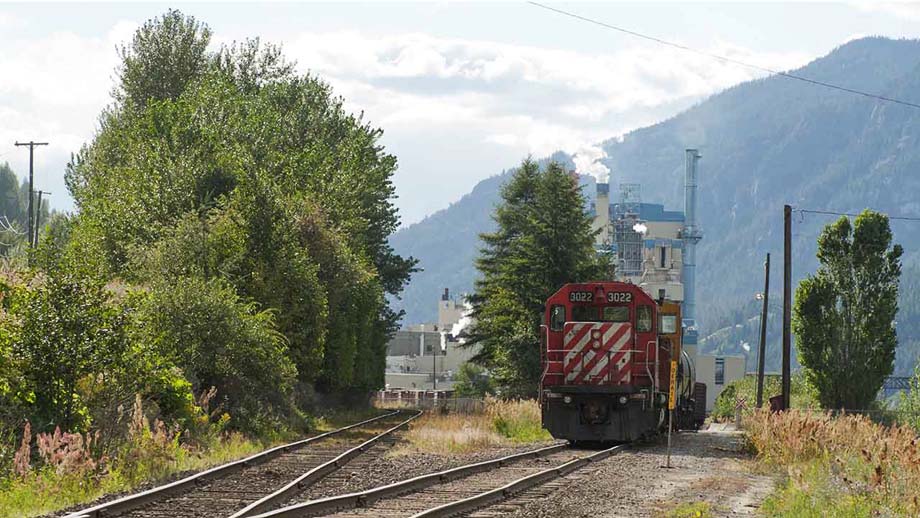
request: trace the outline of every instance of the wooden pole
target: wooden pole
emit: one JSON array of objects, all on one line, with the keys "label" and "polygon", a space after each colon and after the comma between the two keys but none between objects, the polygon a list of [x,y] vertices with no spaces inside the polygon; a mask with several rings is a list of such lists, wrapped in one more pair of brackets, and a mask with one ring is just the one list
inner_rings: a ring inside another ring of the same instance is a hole
[{"label": "wooden pole", "polygon": [[765,280],[764,289],[762,297],[762,303],[761,324],[759,350],[758,371],[758,377],[756,397],[756,407],[761,409],[763,402],[763,386],[764,382],[766,337],[769,293],[770,261],[770,254],[767,252],[765,264]]},{"label": "wooden pole", "polygon": [[784,265],[783,308],[782,365],[782,388],[783,410],[789,409],[791,405],[791,304],[792,300],[791,285],[792,281],[791,240],[791,230],[792,210],[790,205],[784,205]]}]

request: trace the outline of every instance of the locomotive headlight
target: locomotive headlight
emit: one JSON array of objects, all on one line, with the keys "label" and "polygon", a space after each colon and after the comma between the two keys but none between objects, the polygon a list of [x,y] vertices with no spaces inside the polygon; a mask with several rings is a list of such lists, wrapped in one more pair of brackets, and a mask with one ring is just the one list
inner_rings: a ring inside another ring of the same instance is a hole
[{"label": "locomotive headlight", "polygon": [[624,395],[618,398],[618,402],[622,405],[626,405],[628,401],[628,397]]},{"label": "locomotive headlight", "polygon": [[573,401],[572,400],[571,396],[567,396],[569,395],[565,396],[564,396],[563,400],[565,404],[569,404]]}]

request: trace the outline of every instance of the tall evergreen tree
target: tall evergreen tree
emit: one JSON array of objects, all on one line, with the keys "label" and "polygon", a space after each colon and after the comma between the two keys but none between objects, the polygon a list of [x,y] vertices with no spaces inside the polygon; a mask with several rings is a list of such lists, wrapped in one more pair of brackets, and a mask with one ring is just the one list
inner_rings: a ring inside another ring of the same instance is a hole
[{"label": "tall evergreen tree", "polygon": [[498,389],[504,396],[528,396],[536,393],[540,374],[539,329],[545,300],[565,283],[601,278],[610,268],[594,251],[594,235],[583,195],[576,181],[558,163],[550,163],[543,172],[533,160],[527,158],[501,191],[502,202],[495,210],[496,232],[481,235],[483,246],[476,264],[481,276],[471,300],[476,321],[468,343],[478,343],[482,348],[475,361],[491,370]]},{"label": "tall evergreen tree", "polygon": [[893,244],[888,216],[867,210],[858,216],[853,224],[845,216],[825,227],[818,241],[818,258],[821,265],[816,274],[803,280],[797,289],[793,312],[793,325],[800,362],[804,366],[807,380],[817,389],[821,404],[828,408],[865,409],[874,400],[886,377],[892,373],[897,341],[895,322],[902,250],[901,245]]}]

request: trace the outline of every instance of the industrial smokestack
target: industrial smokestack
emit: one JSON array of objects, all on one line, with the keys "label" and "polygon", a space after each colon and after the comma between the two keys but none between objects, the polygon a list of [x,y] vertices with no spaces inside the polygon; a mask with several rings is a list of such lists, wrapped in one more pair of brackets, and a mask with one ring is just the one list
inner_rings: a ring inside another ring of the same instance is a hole
[{"label": "industrial smokestack", "polygon": [[690,321],[691,325],[695,325],[695,270],[696,262],[695,258],[696,244],[702,239],[702,234],[698,226],[696,210],[697,206],[697,182],[698,176],[697,163],[701,156],[697,149],[686,149],[685,199],[685,223],[682,236],[684,242],[683,261],[684,304],[683,315],[684,319]]}]

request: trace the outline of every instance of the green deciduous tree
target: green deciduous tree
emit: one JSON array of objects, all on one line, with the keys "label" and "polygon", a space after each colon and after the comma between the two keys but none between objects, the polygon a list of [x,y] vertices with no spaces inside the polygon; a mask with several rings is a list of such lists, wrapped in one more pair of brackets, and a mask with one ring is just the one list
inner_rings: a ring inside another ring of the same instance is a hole
[{"label": "green deciduous tree", "polygon": [[42,285],[31,293],[23,304],[21,330],[12,350],[22,360],[24,376],[34,391],[35,416],[41,428],[53,429],[57,424],[64,430],[84,427],[89,424],[84,405],[78,395],[78,383],[84,377],[118,368],[128,344],[125,333],[127,315],[120,307],[110,304],[102,285],[91,280],[79,278],[65,272],[56,272],[44,280]]},{"label": "green deciduous tree", "polygon": [[[378,144],[382,132],[346,110],[327,84],[310,75],[297,75],[278,49],[253,40],[207,52],[208,29],[192,18],[173,11],[142,26],[124,57],[118,102],[106,112],[94,141],[75,156],[67,171],[66,180],[80,211],[74,234],[74,247],[95,252],[102,274],[149,286],[167,286],[196,281],[225,281],[243,301],[255,303],[259,311],[269,311],[287,346],[285,353],[296,365],[298,381],[329,391],[362,391],[381,387],[385,344],[400,317],[388,309],[384,294],[399,294],[416,262],[394,254],[387,237],[398,227],[392,180],[397,161]],[[175,61],[182,63],[178,73],[163,69]],[[146,79],[163,78],[163,85]]]},{"label": "green deciduous tree", "polygon": [[210,28],[176,10],[170,10],[158,18],[148,21],[136,31],[130,45],[119,48],[122,63],[118,71],[120,82],[115,92],[117,100],[141,107],[153,100],[176,99],[182,94],[188,84],[205,72],[209,59],[207,49],[211,35]]},{"label": "green deciduous tree", "polygon": [[468,343],[480,343],[481,351],[474,360],[491,371],[501,395],[515,396],[532,395],[536,392],[540,374],[539,329],[545,300],[565,283],[603,278],[610,266],[594,251],[594,234],[583,196],[577,182],[558,163],[551,163],[542,172],[535,162],[529,159],[524,161],[501,191],[502,202],[495,210],[496,232],[481,235],[483,246],[476,264],[481,276],[471,300],[475,322]]},{"label": "green deciduous tree", "polygon": [[807,380],[817,389],[821,404],[827,408],[865,409],[874,400],[886,377],[892,372],[897,342],[895,323],[902,247],[892,244],[892,235],[887,216],[867,210],[858,216],[853,224],[845,216],[825,227],[818,241],[818,258],[821,264],[816,274],[803,280],[797,289],[793,312],[793,325],[800,362],[805,369]]}]

